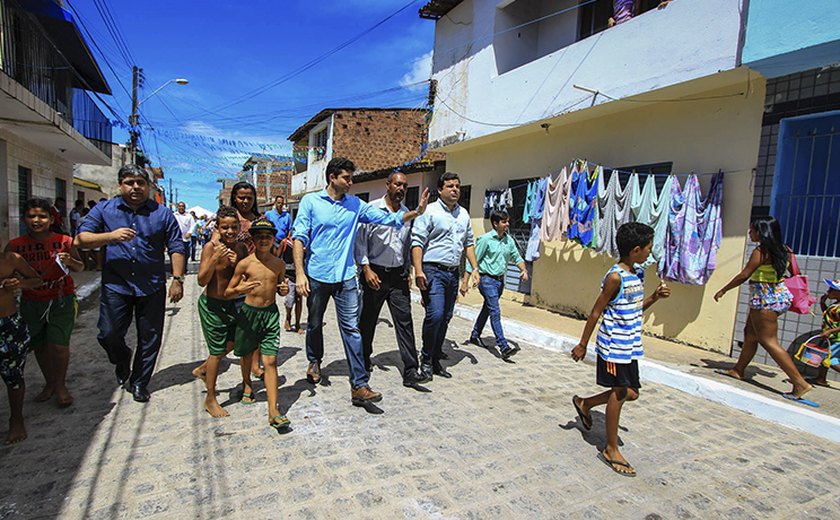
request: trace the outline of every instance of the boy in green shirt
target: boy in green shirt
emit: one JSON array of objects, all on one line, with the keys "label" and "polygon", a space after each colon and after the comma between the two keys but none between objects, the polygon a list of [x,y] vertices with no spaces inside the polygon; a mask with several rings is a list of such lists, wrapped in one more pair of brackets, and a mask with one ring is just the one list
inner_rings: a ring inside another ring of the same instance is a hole
[{"label": "boy in green shirt", "polygon": [[[483,235],[477,240],[475,249],[480,277],[478,285],[480,293],[484,299],[484,303],[475,323],[469,342],[487,349],[480,337],[489,316],[492,329],[503,360],[507,360],[521,349],[517,346],[511,347],[506,340],[502,327],[499,299],[504,290],[504,276],[508,263],[515,263],[520,271],[520,278],[524,283],[529,279],[525,264],[512,238],[508,233],[509,225],[509,214],[504,211],[494,211],[490,218],[494,230]],[[465,294],[467,290],[472,267],[467,264],[460,293]]]}]

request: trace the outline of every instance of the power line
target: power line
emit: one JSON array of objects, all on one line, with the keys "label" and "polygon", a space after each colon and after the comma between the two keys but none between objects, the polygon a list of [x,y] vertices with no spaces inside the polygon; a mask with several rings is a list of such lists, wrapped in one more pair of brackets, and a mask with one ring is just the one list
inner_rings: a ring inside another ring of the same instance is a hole
[{"label": "power line", "polygon": [[402,12],[418,2],[420,0],[412,0],[405,5],[370,27],[334,48],[319,56],[289,73],[266,84],[250,91],[226,103],[212,108],[213,111],[223,110],[244,102],[288,81],[319,64],[334,54],[342,50],[360,39]]}]

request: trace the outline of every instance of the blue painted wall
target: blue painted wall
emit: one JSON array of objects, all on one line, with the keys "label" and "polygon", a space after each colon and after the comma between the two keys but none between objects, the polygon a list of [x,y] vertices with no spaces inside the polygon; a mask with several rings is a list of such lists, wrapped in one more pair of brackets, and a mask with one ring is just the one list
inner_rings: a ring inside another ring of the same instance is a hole
[{"label": "blue painted wall", "polygon": [[804,70],[833,64],[840,61],[840,0],[750,0],[745,43],[741,62],[768,77],[776,77]]}]

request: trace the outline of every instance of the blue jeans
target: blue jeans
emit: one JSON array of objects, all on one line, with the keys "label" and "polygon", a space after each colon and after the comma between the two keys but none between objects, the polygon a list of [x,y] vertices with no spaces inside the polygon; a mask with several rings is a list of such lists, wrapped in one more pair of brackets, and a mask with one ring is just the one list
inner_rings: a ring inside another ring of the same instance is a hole
[{"label": "blue jeans", "polygon": [[502,352],[506,351],[509,347],[502,328],[499,299],[504,290],[504,282],[486,275],[482,275],[479,284],[479,291],[484,299],[484,303],[474,325],[471,337],[475,338],[479,338],[489,317],[495,337],[496,344]]},{"label": "blue jeans", "polygon": [[359,302],[356,279],[352,278],[343,282],[333,283],[325,283],[309,278],[310,293],[307,299],[308,315],[306,337],[306,355],[310,363],[320,363],[324,354],[323,321],[324,315],[330,296],[334,300],[338,324],[350,373],[350,381],[353,388],[368,386],[369,375],[364,366],[362,343],[358,326]]},{"label": "blue jeans", "polygon": [[189,250],[188,248],[189,257],[185,257],[192,261],[196,261],[196,252],[199,240],[199,237],[196,235],[191,235],[190,239]]},{"label": "blue jeans", "polygon": [[449,272],[430,264],[423,264],[423,271],[427,279],[427,290],[422,293],[425,305],[425,316],[422,329],[422,340],[421,361],[425,364],[435,364],[439,361],[449,322],[452,317],[458,291],[458,272]]},{"label": "blue jeans", "polygon": [[147,386],[150,382],[162,340],[166,299],[166,291],[165,287],[148,296],[137,296],[121,294],[103,284],[100,296],[100,312],[98,324],[99,332],[97,339],[108,355],[112,364],[130,363],[132,351],[126,344],[125,337],[132,320],[136,322],[137,341],[129,383]]}]

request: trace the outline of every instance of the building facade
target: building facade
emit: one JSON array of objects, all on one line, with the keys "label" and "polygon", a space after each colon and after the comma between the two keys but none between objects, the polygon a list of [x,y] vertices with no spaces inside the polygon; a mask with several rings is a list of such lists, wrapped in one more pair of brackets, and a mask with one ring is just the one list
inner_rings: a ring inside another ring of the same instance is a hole
[{"label": "building facade", "polygon": [[[527,181],[553,173],[577,158],[621,170],[665,174],[698,174],[704,194],[709,188],[711,173],[724,172],[721,243],[717,255],[717,266],[706,285],[671,284],[672,297],[668,305],[657,306],[645,315],[646,332],[730,355],[736,337],[738,297],[728,295],[717,304],[711,296],[742,268],[757,178],[754,172],[762,145],[768,79],[760,70],[743,65],[750,3],[739,0],[674,1],[657,10],[658,2],[637,2],[640,10],[630,19],[611,27],[613,1],[600,0],[582,5],[576,1],[545,2],[526,0],[495,2],[490,0],[436,1],[426,3],[420,15],[436,21],[432,80],[437,88],[429,137],[432,148],[447,153],[447,169],[458,173],[470,189],[473,226],[478,235],[491,227],[480,211],[484,190],[514,188],[514,209],[521,207]],[[569,240],[542,242],[539,259],[532,264],[532,286],[522,294],[510,295],[535,305],[579,316],[588,315],[604,274],[615,260]],[[656,281],[653,268],[647,276]]]},{"label": "building facade", "polygon": [[58,209],[66,214],[75,198],[73,163],[108,165],[111,161],[111,123],[95,102],[91,93],[111,94],[109,87],[70,15],[56,2],[2,2],[0,6],[0,94],[0,218],[0,238],[4,243],[23,232],[19,209],[26,200],[36,196],[50,199],[63,198],[68,204]]}]

